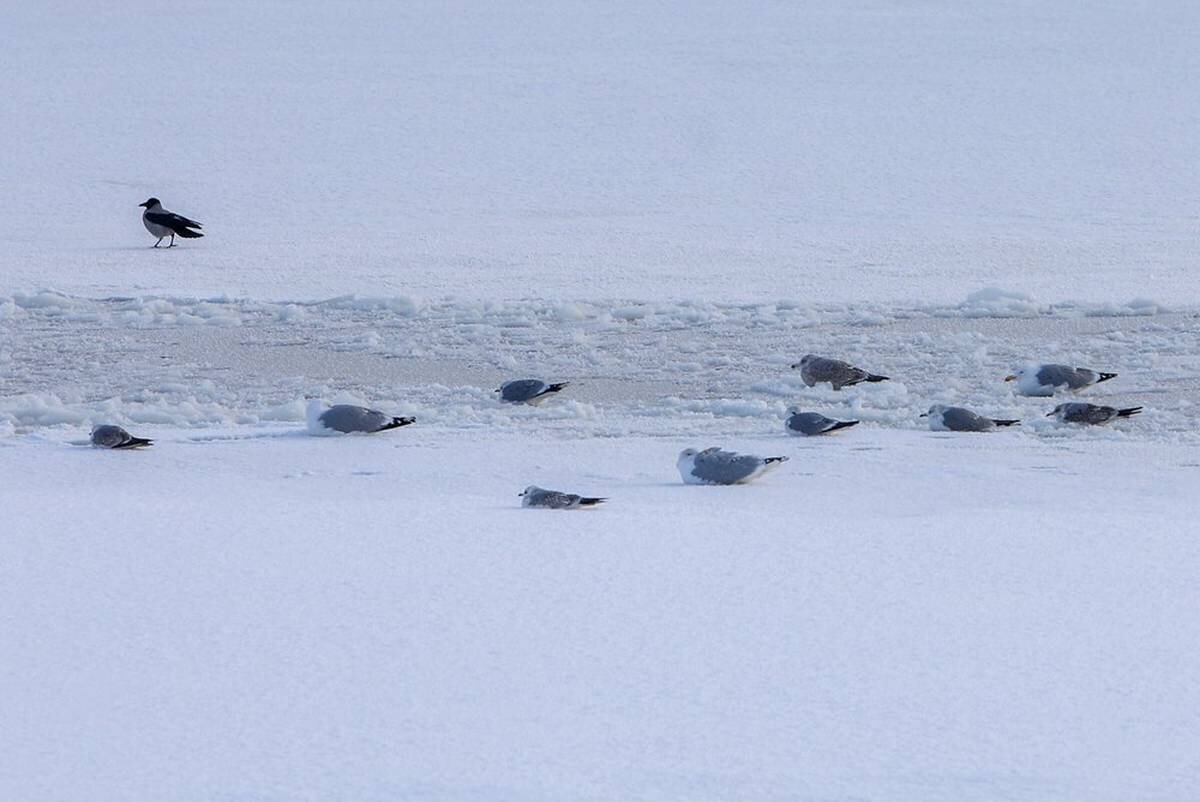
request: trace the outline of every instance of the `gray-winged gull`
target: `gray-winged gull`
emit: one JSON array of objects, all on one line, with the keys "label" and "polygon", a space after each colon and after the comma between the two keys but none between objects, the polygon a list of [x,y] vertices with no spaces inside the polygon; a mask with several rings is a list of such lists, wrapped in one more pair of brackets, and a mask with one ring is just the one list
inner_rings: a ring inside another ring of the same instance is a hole
[{"label": "gray-winged gull", "polygon": [[133,436],[119,425],[97,425],[91,432],[91,442],[93,446],[112,449],[126,449],[144,447],[152,444],[152,440]]},{"label": "gray-winged gull", "polygon": [[938,404],[930,407],[927,413],[923,413],[920,417],[927,417],[929,421],[929,428],[933,431],[984,432],[993,430],[998,427],[1006,427],[1020,424],[1020,420],[1010,419],[993,419],[984,417],[966,408],[942,405]]},{"label": "gray-winged gull", "polygon": [[586,497],[575,494],[546,489],[533,485],[526,487],[521,494],[523,507],[530,507],[556,509],[572,509],[595,506],[608,499],[600,497]]},{"label": "gray-winged gull", "polygon": [[701,451],[690,448],[683,450],[678,457],[677,464],[682,480],[688,484],[731,485],[748,483],[786,461],[787,457],[769,457],[765,458],[723,450],[718,447],[711,447]]},{"label": "gray-winged gull", "polygon": [[821,357],[808,353],[797,363],[791,365],[792,369],[800,369],[802,379],[807,386],[811,387],[818,383],[827,382],[836,390],[863,382],[875,383],[889,380],[889,377],[874,374],[843,361]]},{"label": "gray-winged gull", "polygon": [[1106,424],[1119,417],[1129,417],[1142,412],[1143,407],[1118,408],[1081,402],[1072,402],[1059,405],[1045,417],[1056,417],[1060,422],[1093,425],[1099,425]]},{"label": "gray-winged gull", "polygon": [[1078,391],[1116,377],[1117,373],[1109,373],[1057,364],[1028,363],[1005,377],[1005,381],[1016,381],[1018,393],[1028,396],[1053,396],[1058,390]]},{"label": "gray-winged gull", "polygon": [[371,409],[356,405],[340,404],[326,408],[323,402],[317,398],[309,401],[307,412],[308,431],[315,435],[325,435],[339,433],[372,433],[390,430],[415,423],[415,417],[396,417]]},{"label": "gray-winged gull", "polygon": [[841,421],[829,418],[814,412],[805,412],[792,407],[785,422],[785,426],[788,432],[792,434],[811,436],[825,434],[859,424],[858,420]]},{"label": "gray-winged gull", "polygon": [[501,401],[511,403],[523,403],[533,405],[540,404],[551,395],[559,392],[568,386],[569,382],[549,383],[539,379],[520,379],[506,382],[495,391],[499,393]]}]

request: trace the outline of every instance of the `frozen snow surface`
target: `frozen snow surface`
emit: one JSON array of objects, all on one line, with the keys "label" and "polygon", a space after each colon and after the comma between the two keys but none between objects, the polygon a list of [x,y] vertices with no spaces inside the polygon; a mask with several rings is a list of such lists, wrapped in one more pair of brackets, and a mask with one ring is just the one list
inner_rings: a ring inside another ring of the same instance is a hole
[{"label": "frozen snow surface", "polygon": [[[778,802],[1192,802],[1200,785],[1200,497],[1200,286],[1195,279],[1200,201],[1198,6],[1192,3],[281,3],[46,3],[9,3],[0,18],[0,800],[19,802],[559,802],[563,800],[748,800]],[[1065,427],[1044,416],[1060,400],[1019,397],[1002,377],[1028,361],[1067,363],[1119,374],[1079,398],[1146,411],[1106,427]],[[685,487],[674,465],[681,448],[711,446],[790,459],[751,487]],[[416,425],[373,436],[308,437],[304,410],[312,397],[417,417]],[[849,360],[893,379],[842,391],[805,387],[789,366],[807,352]],[[205,225],[205,238],[153,251],[136,205],[150,196]],[[938,402],[1024,423],[980,436],[930,433],[918,415]],[[611,499],[597,510],[522,510],[518,493],[531,484]],[[826,438],[789,438],[782,422],[790,405],[863,424]],[[571,384],[540,408],[498,404],[494,389],[525,376]],[[138,454],[86,447],[95,423],[117,423],[156,442]]]},{"label": "frozen snow surface", "polygon": [[[142,292],[305,300],[341,294],[671,298],[958,301],[969,290],[996,285],[1048,300],[1125,301],[1154,291],[1162,300],[1200,302],[1195,272],[1200,191],[1198,4],[1183,0],[1150,3],[924,2],[584,2],[226,2],[173,4],[169,20],[158,3],[42,2],[8,4],[0,30],[0,130],[6,132],[0,160],[0,290],[54,289],[85,295]],[[136,205],[151,195],[205,225],[206,237],[167,252],[151,250]]]}]

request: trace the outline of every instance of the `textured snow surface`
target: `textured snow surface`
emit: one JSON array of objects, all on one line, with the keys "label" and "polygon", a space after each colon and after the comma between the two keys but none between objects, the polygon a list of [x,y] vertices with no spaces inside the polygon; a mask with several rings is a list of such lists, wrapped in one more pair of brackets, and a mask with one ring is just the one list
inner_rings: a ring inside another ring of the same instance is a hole
[{"label": "textured snow surface", "polygon": [[[383,436],[313,439],[297,425],[195,433],[156,428],[154,449],[135,454],[73,446],[60,431],[0,439],[0,482],[6,500],[0,558],[5,726],[0,729],[0,780],[8,798],[35,800],[528,800],[605,799],[1186,800],[1198,780],[1200,621],[1195,614],[1198,449],[1170,443],[1047,441],[1007,434],[962,436],[856,428],[840,436],[802,440],[784,435],[584,439],[444,430],[419,424]],[[684,486],[674,466],[679,448],[715,444],[792,460],[754,485],[728,488]],[[521,509],[517,493],[529,483],[612,497],[602,509],[570,512]]]},{"label": "textured snow surface", "polygon": [[[865,1],[852,3],[328,2],[41,2],[6,4],[0,17],[0,792],[2,802],[561,802],[565,800],[984,802],[1192,802],[1200,785],[1200,547],[1196,538],[1200,473],[1200,285],[1196,280],[1200,180],[1198,4]],[[1002,377],[1026,361],[1062,362],[1120,374],[1080,398],[1146,410],[1106,427],[1063,427],[1044,416],[1060,399],[1019,398]],[[790,460],[748,487],[685,487],[674,465],[681,448],[714,446]],[[307,437],[303,420],[311,396],[417,417],[417,424],[379,436]],[[894,380],[838,392],[805,387],[789,365],[807,352],[850,360]],[[136,205],[150,196],[203,224],[206,237],[152,251]],[[933,403],[956,404],[1024,425],[984,435],[931,434],[918,416]],[[517,493],[529,484],[611,498],[599,510],[522,510]],[[504,379],[535,377],[572,384],[540,408],[500,405],[493,392]],[[782,422],[789,405],[863,423],[829,438],[789,438]],[[84,447],[91,425],[117,422],[156,443],[138,454]]]},{"label": "textured snow surface", "polygon": [[[51,288],[86,295],[141,292],[307,300],[339,294],[673,298],[957,301],[967,292],[994,285],[1050,300],[1125,301],[1146,295],[1200,304],[1195,272],[1200,180],[1197,31],[1200,5],[1184,0],[1149,3],[920,2],[759,2],[750,7],[710,2],[227,2],[162,4],[137,0],[96,6],[61,0],[7,4],[0,32],[0,129],[6,133],[0,159],[0,291]],[[206,237],[168,251],[151,250],[136,205],[151,195],[205,225]]]}]

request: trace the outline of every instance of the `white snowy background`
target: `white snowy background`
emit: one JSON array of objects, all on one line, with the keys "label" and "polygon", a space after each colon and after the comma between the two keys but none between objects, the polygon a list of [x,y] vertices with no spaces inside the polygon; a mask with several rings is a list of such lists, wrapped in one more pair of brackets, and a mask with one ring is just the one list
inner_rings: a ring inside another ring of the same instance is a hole
[{"label": "white snowy background", "polygon": [[[877,2],[831,3],[298,2],[10,3],[0,9],[0,800],[20,802],[171,802],[687,800],[1188,801],[1200,786],[1200,435],[1200,218],[1200,8],[1192,3]],[[1025,360],[1070,362],[1120,374],[1083,399],[1146,410],[1102,430],[1058,426],[1044,417],[1055,401],[1017,397],[1002,377]],[[679,449],[715,445],[791,460],[754,486],[684,487],[674,466]],[[311,394],[417,416],[417,425],[376,437],[307,438],[303,400]],[[806,352],[844,357],[894,379],[840,392],[804,386],[788,366]],[[936,402],[1024,420],[1020,429],[977,436],[928,433],[918,415]],[[136,205],[150,196],[205,225],[205,238],[154,251]],[[517,493],[529,483],[612,498],[596,511],[560,513],[520,509]],[[499,407],[491,390],[523,375],[573,383],[541,409]],[[790,404],[864,422],[830,439],[790,439],[781,422]],[[104,452],[80,446],[99,422],[117,422],[157,442],[143,453]]]}]

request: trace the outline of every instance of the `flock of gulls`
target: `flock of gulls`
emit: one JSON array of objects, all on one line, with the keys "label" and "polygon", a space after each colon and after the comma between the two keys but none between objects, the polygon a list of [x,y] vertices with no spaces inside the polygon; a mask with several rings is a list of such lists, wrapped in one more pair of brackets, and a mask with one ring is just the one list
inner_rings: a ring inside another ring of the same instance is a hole
[{"label": "flock of gulls", "polygon": [[[690,448],[681,451],[676,464],[684,484],[733,485],[749,483],[788,460],[786,456],[761,457],[712,447],[701,450]],[[345,404],[327,406],[319,399],[311,399],[307,409],[308,432],[313,435],[374,434],[412,425],[416,418],[394,416],[367,407]],[[1114,378],[1118,374],[1058,364],[1028,364],[1004,379],[1015,382],[1019,395],[1049,397],[1061,392],[1077,392]],[[809,354],[790,367],[799,370],[803,383],[809,387],[827,383],[836,391],[859,384],[889,381],[889,377],[875,374],[841,360]],[[932,431],[983,432],[1021,424],[1019,420],[989,418],[963,407],[934,404],[923,415]],[[165,210],[156,197],[142,203],[144,227],[157,239],[153,247],[158,247],[164,238],[171,237],[167,247],[175,247],[175,237],[200,238],[201,223]],[[1047,415],[1067,424],[1100,425],[1141,412],[1141,407],[1118,408],[1082,402],[1058,403]],[[568,382],[551,383],[538,379],[519,379],[506,382],[495,391],[501,403],[538,405],[567,388]],[[524,507],[567,509],[594,507],[608,499],[557,491],[530,485],[520,495]],[[786,431],[799,436],[820,436],[857,425],[858,420],[838,420],[792,406],[785,421]],[[94,427],[90,442],[97,447],[111,449],[135,449],[151,446],[152,440],[134,436],[119,426],[107,424]]]},{"label": "flock of gulls", "polygon": [[[684,484],[732,485],[749,483],[788,460],[785,456],[760,457],[712,447],[701,450],[690,448],[681,451],[676,464]],[[373,434],[412,425],[416,418],[394,416],[367,407],[345,404],[327,406],[319,399],[311,399],[307,409],[308,431],[313,435]],[[1059,392],[1077,392],[1114,378],[1118,374],[1058,364],[1028,364],[1004,379],[1016,382],[1017,392],[1026,396],[1049,397]],[[889,381],[889,377],[875,374],[841,360],[809,354],[790,367],[799,370],[803,383],[809,387],[827,383],[836,391],[859,384]],[[923,415],[932,431],[983,432],[1021,424],[1019,420],[989,418],[963,407],[934,404]],[[153,247],[158,248],[164,238],[171,237],[167,247],[175,247],[175,237],[200,238],[202,224],[164,209],[156,197],[142,203],[144,227],[157,239]],[[1047,416],[1069,424],[1100,425],[1141,412],[1141,407],[1118,408],[1082,402],[1059,403]],[[566,389],[568,382],[551,383],[538,379],[518,379],[503,383],[495,392],[502,403],[537,405]],[[820,436],[857,425],[858,420],[838,420],[792,406],[784,423],[788,433],[804,436]],[[520,495],[524,507],[571,509],[597,506],[607,499],[557,491],[530,485]],[[135,449],[151,446],[152,440],[133,436],[120,426],[105,424],[92,429],[91,445],[109,449]]]}]

